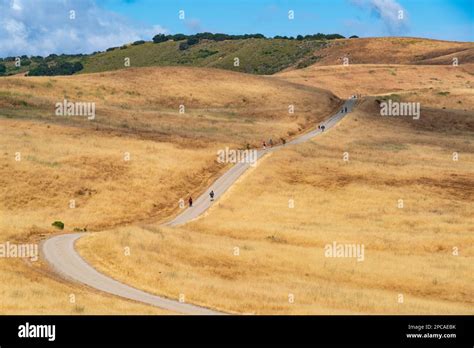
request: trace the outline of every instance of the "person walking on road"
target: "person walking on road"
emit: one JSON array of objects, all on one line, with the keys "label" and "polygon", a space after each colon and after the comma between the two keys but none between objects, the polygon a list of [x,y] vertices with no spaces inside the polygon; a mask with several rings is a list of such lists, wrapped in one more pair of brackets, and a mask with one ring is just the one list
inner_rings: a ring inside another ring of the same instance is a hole
[{"label": "person walking on road", "polygon": [[210,193],[209,192],[210,197],[210,201],[214,201],[214,192],[212,189]]},{"label": "person walking on road", "polygon": [[261,142],[263,143],[263,150],[266,150],[266,142],[265,141]]},{"label": "person walking on road", "polygon": [[345,113],[347,113],[347,107],[345,107]]},{"label": "person walking on road", "polygon": [[273,141],[270,137],[269,142],[270,147],[273,147]]},{"label": "person walking on road", "polygon": [[192,207],[193,206],[193,202],[192,197],[189,197],[188,203],[189,201],[189,207]]}]

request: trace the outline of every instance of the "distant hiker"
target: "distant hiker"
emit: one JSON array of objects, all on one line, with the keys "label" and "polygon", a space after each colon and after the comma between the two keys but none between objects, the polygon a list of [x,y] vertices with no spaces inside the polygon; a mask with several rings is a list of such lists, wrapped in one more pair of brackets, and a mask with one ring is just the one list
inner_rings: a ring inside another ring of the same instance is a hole
[{"label": "distant hiker", "polygon": [[189,201],[189,207],[192,207],[193,206],[193,202],[192,197],[189,197],[188,203]]},{"label": "distant hiker", "polygon": [[347,113],[347,107],[345,107],[345,113]]},{"label": "distant hiker", "polygon": [[322,132],[324,132],[325,128],[325,127],[323,124],[321,127]]},{"label": "distant hiker", "polygon": [[273,141],[270,137],[269,142],[270,147],[273,147]]},{"label": "distant hiker", "polygon": [[321,129],[321,125],[318,125],[318,129]]},{"label": "distant hiker", "polygon": [[263,150],[267,149],[266,148],[266,143],[267,142],[263,141]]},{"label": "distant hiker", "polygon": [[211,199],[209,200],[214,201],[214,192],[212,189],[210,193],[209,192],[210,198]]}]

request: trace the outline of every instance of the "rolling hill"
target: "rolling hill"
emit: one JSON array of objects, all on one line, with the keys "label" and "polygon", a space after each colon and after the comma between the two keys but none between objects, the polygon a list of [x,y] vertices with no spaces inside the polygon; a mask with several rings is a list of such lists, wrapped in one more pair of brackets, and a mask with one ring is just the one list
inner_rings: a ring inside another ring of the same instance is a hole
[{"label": "rolling hill", "polygon": [[[189,302],[240,313],[299,314],[421,313],[432,314],[472,313],[472,246],[469,242],[471,229],[473,141],[472,44],[408,38],[320,40],[251,39],[216,41],[203,40],[183,50],[179,48],[181,42],[142,43],[88,56],[52,57],[64,62],[82,62],[84,70],[72,76],[10,76],[0,78],[1,211],[0,238],[16,242],[38,243],[53,234],[87,230],[92,233],[78,243],[79,252],[97,269],[137,288],[173,298],[184,292]],[[164,312],[112,297],[60,280],[42,261],[33,264],[17,260],[0,260],[2,313],[50,313],[65,314],[160,313]],[[235,148],[256,147],[271,137],[277,144],[311,128],[340,107],[341,99],[358,92],[366,96],[356,109],[331,131],[312,141],[267,156],[237,182],[203,217],[175,230],[159,224],[178,212],[178,200],[200,194],[226,167],[216,162],[216,150],[229,146]],[[381,118],[377,102],[384,98],[423,103],[421,119]],[[365,244],[367,255],[364,263],[324,258],[323,247],[335,241]],[[55,116],[55,104],[64,100],[95,102],[96,118]],[[50,224],[59,219],[66,225],[60,232]],[[452,56],[460,57],[460,67],[451,66]],[[452,256],[452,246],[460,247],[461,257]],[[342,66],[340,57],[350,57],[350,66]],[[397,201],[403,197],[406,209],[397,209]],[[131,257],[122,257],[126,246],[133,250]],[[69,303],[70,293],[77,294],[78,303]],[[461,160],[453,162],[452,152],[459,151]],[[405,295],[405,305],[397,303],[399,293]],[[350,162],[343,162],[344,151],[350,153]],[[123,67],[124,58],[130,58],[131,67]],[[240,247],[240,257],[233,255],[234,247]],[[234,66],[234,57],[240,58],[240,66]],[[289,113],[289,105],[295,105],[295,114]],[[296,295],[293,303],[288,301],[289,294]]]},{"label": "rolling hill", "polygon": [[[227,165],[217,163],[216,154],[218,149],[260,146],[262,139],[272,138],[277,143],[307,129],[335,110],[341,101],[328,91],[263,77],[216,69],[187,67],[148,67],[101,73],[53,77],[35,77],[13,76],[0,79],[0,142],[1,152],[0,179],[1,210],[0,239],[15,242],[38,243],[47,236],[59,232],[50,224],[57,219],[65,223],[64,232],[105,229],[151,219],[163,220],[177,211],[179,200],[200,193]],[[86,289],[78,290],[73,285],[60,282],[42,261],[28,265],[21,260],[0,259],[2,279],[8,280],[0,289],[3,301],[0,310],[4,313],[52,313],[63,314],[102,313],[167,313],[161,310],[111,298]],[[96,104],[96,117],[92,120],[82,117],[55,116],[55,104],[65,99],[72,101],[88,101]],[[70,303],[68,296],[76,293],[78,303]],[[295,114],[288,113],[289,104],[295,105]],[[179,113],[179,105],[185,105],[185,113]],[[15,289],[10,288],[11,283],[18,284]],[[130,161],[124,158],[129,153]],[[74,200],[74,209],[69,205]]]},{"label": "rolling hill", "polygon": [[348,64],[409,64],[432,65],[452,65],[454,57],[458,58],[459,64],[474,63],[474,43],[470,42],[457,42],[436,40],[419,38],[395,37],[382,38],[372,38],[344,39],[331,41],[326,45],[313,53],[315,57],[315,65],[321,66],[332,65],[343,65],[343,58],[348,58]]},{"label": "rolling hill", "polygon": [[[52,66],[64,66],[60,71],[73,71],[73,65],[79,63],[84,67],[79,73],[101,72],[129,68],[125,64],[125,59],[129,59],[130,67],[178,66],[211,67],[253,74],[270,75],[281,71],[305,68],[312,65],[340,65],[344,57],[348,58],[350,64],[417,64],[430,65],[451,64],[454,58],[458,58],[459,64],[474,63],[474,43],[454,42],[414,38],[395,38],[368,38],[323,40],[305,39],[299,40],[256,38],[216,41],[203,39],[185,49],[179,47],[187,41],[142,42],[138,44],[126,44],[121,47],[112,48],[104,52],[99,52],[89,55],[60,56],[52,55],[43,60]],[[16,68],[11,56],[8,61],[0,62],[6,65],[8,74],[23,74],[32,69],[37,68],[42,61],[37,58],[25,58],[29,65]],[[235,58],[239,58],[239,65],[235,65]]]}]

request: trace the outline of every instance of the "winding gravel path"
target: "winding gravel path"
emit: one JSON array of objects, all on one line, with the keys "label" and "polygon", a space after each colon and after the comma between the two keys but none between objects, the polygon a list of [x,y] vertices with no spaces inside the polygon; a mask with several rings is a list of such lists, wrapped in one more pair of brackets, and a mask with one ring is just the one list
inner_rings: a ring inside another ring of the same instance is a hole
[{"label": "winding gravel path", "polygon": [[[75,249],[75,242],[87,233],[74,233],[54,236],[44,241],[42,248],[43,256],[55,272],[66,279],[84,284],[101,291],[118,296],[148,304],[174,312],[193,315],[210,315],[225,314],[206,308],[181,302],[150,294],[115,280],[97,271],[80,256]],[[238,163],[221,176],[204,192],[193,203],[193,207],[186,209],[171,221],[164,225],[168,226],[176,226],[184,224],[200,216],[231,187],[234,182],[251,166],[247,163]],[[257,158],[260,158],[266,154],[296,144],[305,142],[321,133],[319,128],[298,137],[284,145],[257,151]],[[325,126],[326,131],[330,129],[352,110],[356,100],[351,99],[346,101],[343,107],[347,107],[347,113],[337,113],[321,124]],[[212,189],[215,194],[215,201],[210,203],[209,194]]]}]

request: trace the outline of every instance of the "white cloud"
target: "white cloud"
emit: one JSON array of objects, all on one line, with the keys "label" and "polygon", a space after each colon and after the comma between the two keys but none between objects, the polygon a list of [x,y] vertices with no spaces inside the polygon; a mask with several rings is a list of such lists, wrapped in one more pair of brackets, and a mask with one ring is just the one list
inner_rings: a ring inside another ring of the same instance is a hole
[{"label": "white cloud", "polygon": [[392,35],[398,34],[402,34],[408,31],[408,12],[395,0],[351,0],[352,3],[360,7],[365,9],[369,9],[376,17],[382,20],[385,25],[388,32]]},{"label": "white cloud", "polygon": [[22,8],[20,0],[12,0],[11,3],[11,8],[16,11],[21,11],[22,9]]},{"label": "white cloud", "polygon": [[[150,40],[155,34],[166,32],[164,28],[158,25],[146,26],[131,22],[122,16],[98,7],[95,0],[0,0],[0,56],[33,55],[41,55],[45,56],[52,53],[89,53],[143,39]],[[70,10],[75,11],[75,19],[70,19]]]}]

